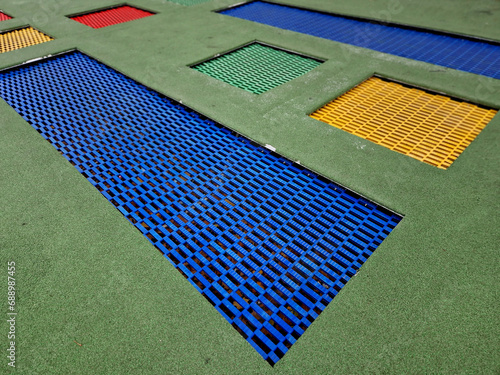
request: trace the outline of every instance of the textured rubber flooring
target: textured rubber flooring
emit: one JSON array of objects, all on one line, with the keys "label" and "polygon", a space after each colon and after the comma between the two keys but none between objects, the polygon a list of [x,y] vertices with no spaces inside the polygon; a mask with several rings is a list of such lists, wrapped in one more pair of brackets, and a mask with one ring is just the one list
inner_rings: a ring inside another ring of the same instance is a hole
[{"label": "textured rubber flooring", "polygon": [[285,159],[141,85],[82,53],[72,52],[33,64],[8,70],[0,74],[0,95],[58,150],[164,254],[269,363],[274,364],[283,356],[398,223],[401,217]]},{"label": "textured rubber flooring", "polygon": [[189,6],[201,4],[213,0],[167,0],[170,2],[176,3],[182,5]]},{"label": "textured rubber flooring", "polygon": [[477,136],[495,115],[497,110],[482,108],[470,103],[458,101],[442,95],[434,94],[415,88],[409,88],[397,83],[384,80],[376,77],[372,77],[341,96],[312,113],[311,117],[416,159],[443,169],[448,168],[452,163]]},{"label": "textured rubber flooring", "polygon": [[219,13],[281,28],[370,49],[464,71],[500,79],[500,45],[464,39],[456,37],[361,21],[328,14],[259,1],[255,1],[222,11]]},{"label": "textured rubber flooring", "polygon": [[306,73],[322,63],[319,61],[257,43],[254,43],[218,57],[201,63],[194,66],[192,68],[210,76],[255,94],[261,94],[273,88],[285,83]]},{"label": "textured rubber flooring", "polygon": [[2,21],[12,19],[12,17],[1,11],[0,12],[0,21]]},{"label": "textured rubber flooring", "polygon": [[81,15],[70,17],[73,20],[94,28],[100,28],[131,21],[153,15],[153,13],[146,11],[128,5],[124,5],[115,8],[102,10]]},{"label": "textured rubber flooring", "polygon": [[8,52],[53,40],[54,39],[45,34],[31,27],[26,27],[15,30],[5,32],[0,34],[0,53]]}]

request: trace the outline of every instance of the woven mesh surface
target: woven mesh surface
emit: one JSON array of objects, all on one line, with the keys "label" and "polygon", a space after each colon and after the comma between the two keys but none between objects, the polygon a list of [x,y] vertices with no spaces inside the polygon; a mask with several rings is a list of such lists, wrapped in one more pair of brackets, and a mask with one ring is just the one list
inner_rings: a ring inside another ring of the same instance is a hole
[{"label": "woven mesh surface", "polygon": [[83,174],[123,215],[145,235],[248,341],[272,365],[283,356],[398,223],[401,217],[287,160],[143,86],[84,54],[73,52],[9,70],[0,73],[0,95]]},{"label": "woven mesh surface", "polygon": [[473,41],[451,36],[441,35],[397,27],[360,21],[327,14],[259,1],[256,1],[219,12],[227,15],[328,39],[371,49],[378,51],[422,61],[464,71],[500,79],[500,46],[483,42]]},{"label": "woven mesh surface", "polygon": [[53,40],[54,39],[37,30],[31,27],[26,27],[19,29],[5,32],[0,34],[0,53],[8,52],[14,50],[38,44]]},{"label": "woven mesh surface", "polygon": [[139,9],[126,5],[119,7],[92,12],[82,15],[70,17],[73,20],[94,28],[101,28],[142,18],[153,15],[153,13]]},{"label": "woven mesh surface", "polygon": [[434,94],[415,88],[409,88],[397,83],[384,80],[376,77],[372,77],[343,95],[320,108],[309,116],[314,118],[426,163],[445,169],[459,156],[496,114],[496,110],[482,108],[470,103],[458,101],[442,95]]},{"label": "woven mesh surface", "polygon": [[192,68],[215,78],[245,90],[256,94],[260,94],[300,76],[308,72],[322,63],[319,61],[277,49],[257,43],[254,43],[218,57],[201,63],[194,66]]},{"label": "woven mesh surface", "polygon": [[0,12],[0,21],[2,21],[12,19],[12,17],[1,11]]}]

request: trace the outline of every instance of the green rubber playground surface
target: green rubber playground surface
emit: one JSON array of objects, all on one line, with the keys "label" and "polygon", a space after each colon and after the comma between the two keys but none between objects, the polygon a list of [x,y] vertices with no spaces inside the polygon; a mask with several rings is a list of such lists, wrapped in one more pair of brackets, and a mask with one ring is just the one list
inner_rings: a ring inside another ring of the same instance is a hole
[{"label": "green rubber playground surface", "polygon": [[204,3],[211,0],[168,0],[174,3],[183,5],[188,6],[190,6]]},{"label": "green rubber playground surface", "polygon": [[[262,145],[271,145],[279,153],[405,216],[402,221],[274,368],[270,366],[186,279],[61,155],[5,102],[0,99],[0,254],[4,301],[2,309],[0,373],[41,374],[357,374],[388,373],[491,374],[500,372],[499,261],[500,116],[495,117],[447,170],[438,169],[313,119],[307,115],[375,74],[494,108],[500,108],[500,80],[410,60],[213,13],[238,1],[214,0],[188,6],[162,0],[136,0],[128,4],[156,13],[152,16],[95,30],[64,17],[122,3],[118,1],[89,0],[85,1],[0,1],[0,9],[15,18],[0,22],[0,31],[30,25],[55,39],[48,42],[0,54],[0,69],[76,48],[161,93],[179,101]],[[500,41],[500,3],[495,0],[466,1],[356,0],[347,1],[287,0],[287,4],[476,36]],[[258,95],[233,86],[192,69],[191,65],[255,41],[325,61],[310,71]],[[16,368],[8,367],[7,265],[11,261],[16,262]]]}]

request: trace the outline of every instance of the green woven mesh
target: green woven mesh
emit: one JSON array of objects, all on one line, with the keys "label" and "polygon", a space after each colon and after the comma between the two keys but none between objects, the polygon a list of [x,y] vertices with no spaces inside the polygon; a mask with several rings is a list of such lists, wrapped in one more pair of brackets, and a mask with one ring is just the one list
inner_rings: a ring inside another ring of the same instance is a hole
[{"label": "green woven mesh", "polygon": [[192,68],[197,70],[210,76],[245,90],[256,94],[260,94],[289,81],[306,73],[321,63],[316,60],[273,48],[257,43],[252,44],[221,56],[193,66]]}]

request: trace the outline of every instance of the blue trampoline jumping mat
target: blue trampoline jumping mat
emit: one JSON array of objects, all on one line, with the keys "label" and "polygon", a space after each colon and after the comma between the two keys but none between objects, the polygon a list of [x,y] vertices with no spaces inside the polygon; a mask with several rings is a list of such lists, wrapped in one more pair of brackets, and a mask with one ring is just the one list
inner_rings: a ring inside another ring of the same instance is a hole
[{"label": "blue trampoline jumping mat", "polygon": [[288,160],[144,86],[77,50],[0,72],[0,96],[62,154],[138,229],[149,239],[192,284],[270,364],[276,363],[298,339],[401,220],[400,216]]},{"label": "blue trampoline jumping mat", "polygon": [[386,25],[329,14],[261,1],[255,1],[220,11],[221,14],[248,20],[284,29],[298,32],[399,56],[476,74],[500,79],[500,44],[484,41],[467,39],[463,37],[413,29],[395,25]]}]

